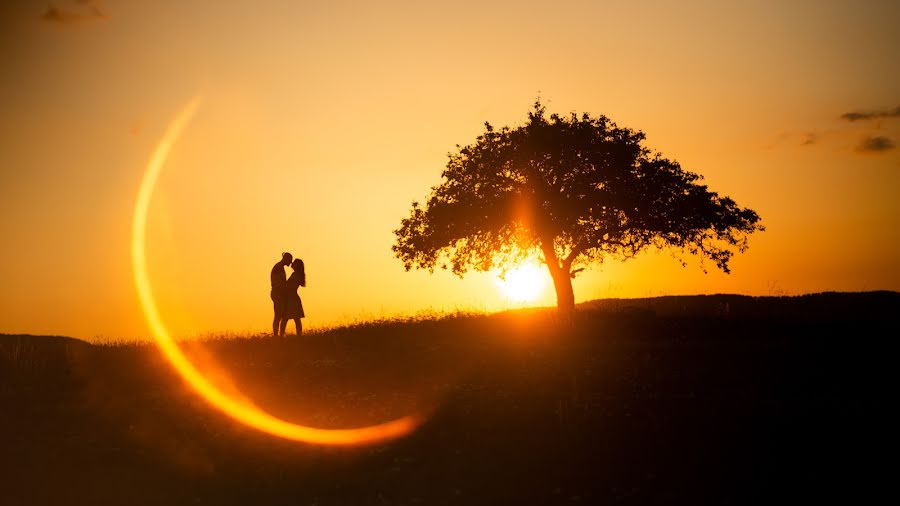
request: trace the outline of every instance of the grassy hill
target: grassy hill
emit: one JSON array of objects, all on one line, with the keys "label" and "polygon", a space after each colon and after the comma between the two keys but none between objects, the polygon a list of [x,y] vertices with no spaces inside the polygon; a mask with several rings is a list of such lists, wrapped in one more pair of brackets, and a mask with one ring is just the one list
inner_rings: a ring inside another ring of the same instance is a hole
[{"label": "grassy hill", "polygon": [[289,338],[216,339],[188,345],[190,355],[209,367],[216,382],[233,384],[269,412],[294,421],[328,427],[343,427],[382,421],[411,412],[428,413],[428,421],[411,437],[381,445],[350,449],[320,448],[272,438],[229,421],[186,389],[151,345],[98,346],[63,337],[0,335],[0,430],[6,442],[0,456],[0,502],[11,504],[516,504],[777,503],[872,499],[892,482],[879,461],[892,430],[887,421],[893,397],[893,343],[897,336],[900,294],[893,292],[815,294],[797,297],[698,296],[596,301],[582,304],[572,325],[561,324],[550,310],[526,310],[484,316],[466,315],[435,320],[378,322]]}]

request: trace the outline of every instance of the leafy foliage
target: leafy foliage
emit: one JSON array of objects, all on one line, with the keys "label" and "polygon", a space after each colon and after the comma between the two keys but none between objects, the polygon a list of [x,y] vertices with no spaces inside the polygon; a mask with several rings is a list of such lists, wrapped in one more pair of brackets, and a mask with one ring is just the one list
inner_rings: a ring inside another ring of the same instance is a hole
[{"label": "leafy foliage", "polygon": [[649,247],[674,248],[709,260],[726,273],[734,250],[742,252],[747,249],[747,235],[762,229],[757,213],[709,190],[697,174],[683,170],[679,163],[643,147],[644,133],[619,127],[605,116],[547,114],[539,99],[522,127],[496,129],[488,123],[474,144],[458,148],[450,154],[441,184],[433,188],[425,206],[413,201],[411,213],[394,232],[398,240],[392,249],[407,270],[414,267],[432,270],[438,265],[461,275],[471,268],[482,270],[501,267],[540,248],[556,283],[559,272],[568,278],[592,263],[609,258],[626,259]]}]

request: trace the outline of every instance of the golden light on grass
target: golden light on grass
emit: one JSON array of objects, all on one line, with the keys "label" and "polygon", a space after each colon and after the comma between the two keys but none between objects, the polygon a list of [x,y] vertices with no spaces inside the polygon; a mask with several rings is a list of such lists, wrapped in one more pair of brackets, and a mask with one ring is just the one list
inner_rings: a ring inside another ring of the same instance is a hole
[{"label": "golden light on grass", "polygon": [[199,97],[189,103],[168,128],[150,160],[144,174],[137,196],[133,217],[131,247],[133,273],[139,299],[149,327],[158,346],[168,361],[187,384],[210,404],[235,420],[266,433],[288,439],[307,443],[323,445],[356,445],[380,442],[410,434],[421,422],[421,417],[408,416],[377,425],[346,429],[327,429],[298,425],[271,415],[240,396],[227,394],[213,384],[188,358],[177,342],[170,335],[161,317],[154,298],[147,268],[145,248],[146,223],[149,205],[159,175],[172,146],[194,114],[199,104]]},{"label": "golden light on grass", "polygon": [[524,263],[507,272],[503,278],[498,277],[496,283],[501,292],[511,301],[515,303],[535,302],[539,297],[547,284],[547,271],[532,263]]}]

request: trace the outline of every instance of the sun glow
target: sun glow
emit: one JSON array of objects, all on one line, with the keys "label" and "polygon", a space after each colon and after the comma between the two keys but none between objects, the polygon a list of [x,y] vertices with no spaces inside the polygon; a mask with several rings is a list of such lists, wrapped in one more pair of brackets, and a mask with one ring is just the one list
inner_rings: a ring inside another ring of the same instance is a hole
[{"label": "sun glow", "polygon": [[199,105],[199,99],[195,99],[185,107],[166,132],[148,164],[137,195],[133,219],[131,244],[132,262],[135,283],[142,308],[155,341],[166,358],[186,383],[205,399],[208,403],[239,422],[264,432],[291,440],[324,445],[355,445],[379,442],[403,436],[413,431],[422,421],[420,417],[408,416],[381,424],[358,428],[344,429],[324,429],[298,425],[276,417],[262,410],[240,395],[229,395],[216,386],[188,358],[178,344],[171,336],[162,319],[154,298],[148,274],[145,247],[147,213],[156,182],[170,150]]},{"label": "sun glow", "polygon": [[496,283],[501,292],[513,303],[522,303],[533,302],[537,300],[541,294],[547,283],[547,272],[539,266],[533,263],[523,263],[506,273],[504,277],[498,277]]}]

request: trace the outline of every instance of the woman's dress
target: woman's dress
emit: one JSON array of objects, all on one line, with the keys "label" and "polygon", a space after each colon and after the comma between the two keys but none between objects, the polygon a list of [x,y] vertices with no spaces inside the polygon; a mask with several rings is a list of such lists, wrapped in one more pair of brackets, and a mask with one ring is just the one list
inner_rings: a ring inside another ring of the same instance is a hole
[{"label": "woman's dress", "polygon": [[305,315],[301,299],[298,293],[298,288],[305,285],[305,275],[295,271],[287,280],[285,284],[285,297],[284,302],[285,306],[284,319],[304,318]]}]

